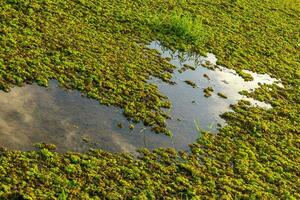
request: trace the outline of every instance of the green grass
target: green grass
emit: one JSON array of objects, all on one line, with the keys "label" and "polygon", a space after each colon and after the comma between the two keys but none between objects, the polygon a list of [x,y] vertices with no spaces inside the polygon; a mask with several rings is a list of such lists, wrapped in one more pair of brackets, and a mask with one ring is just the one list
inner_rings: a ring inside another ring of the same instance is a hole
[{"label": "green grass", "polygon": [[169,37],[173,37],[177,39],[182,40],[183,43],[194,45],[198,45],[202,43],[206,40],[208,35],[206,30],[205,29],[202,24],[202,21],[200,17],[192,17],[190,14],[173,11],[168,15],[159,15],[152,17],[149,23],[150,23],[150,27],[155,31],[165,36]]}]

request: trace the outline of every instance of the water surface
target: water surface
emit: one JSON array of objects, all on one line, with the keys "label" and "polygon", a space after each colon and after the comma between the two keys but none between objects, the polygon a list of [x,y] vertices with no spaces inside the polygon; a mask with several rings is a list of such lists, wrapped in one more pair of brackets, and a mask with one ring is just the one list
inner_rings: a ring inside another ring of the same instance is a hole
[{"label": "water surface", "polygon": [[[175,133],[175,137],[184,132],[188,133],[185,137],[196,139],[197,131],[195,128],[195,123],[203,129],[205,130],[216,131],[219,125],[224,125],[225,121],[219,115],[230,110],[230,105],[236,103],[240,100],[247,100],[254,106],[258,106],[267,109],[271,108],[271,105],[244,96],[238,93],[243,90],[251,91],[257,88],[262,84],[270,84],[275,83],[282,87],[279,81],[266,74],[259,74],[245,70],[244,71],[253,77],[253,81],[246,81],[233,70],[217,65],[217,59],[214,55],[210,53],[205,57],[194,54],[181,53],[177,51],[174,52],[164,47],[157,41],[153,41],[147,48],[156,49],[160,54],[164,58],[168,57],[172,65],[176,66],[176,70],[174,70],[172,81],[176,83],[175,85],[168,84],[156,78],[152,78],[150,82],[157,85],[161,93],[167,96],[172,103],[173,107],[169,112],[173,119],[168,122],[169,128]],[[205,97],[203,90],[208,87],[212,87],[214,91],[212,92],[210,97]],[[179,70],[185,65],[192,66],[196,70],[188,69],[180,74]],[[185,83],[186,80],[192,81],[196,84],[195,88]],[[217,94],[220,93],[226,95],[227,99],[221,97]],[[210,67],[203,67],[209,62]],[[214,68],[213,70],[208,68]]]},{"label": "water surface", "polygon": [[[242,90],[253,90],[261,84],[271,84],[278,81],[267,75],[258,74],[247,71],[255,80],[247,82],[234,71],[221,66],[216,66],[216,58],[212,53],[205,57],[175,52],[163,48],[159,42],[154,41],[148,47],[159,51],[162,57],[170,57],[170,63],[176,66],[172,80],[177,84],[171,85],[153,77],[150,82],[157,85],[161,93],[167,96],[172,103],[172,109],[166,110],[173,118],[167,121],[168,125],[173,134],[172,138],[164,135],[151,132],[149,127],[145,127],[141,123],[137,124],[133,130],[128,129],[129,123],[122,113],[122,109],[100,105],[97,101],[83,97],[76,91],[65,90],[59,87],[57,81],[50,81],[48,88],[39,87],[35,84],[14,88],[8,93],[0,92],[0,145],[10,149],[27,150],[33,149],[32,144],[42,142],[57,144],[58,151],[85,151],[91,148],[99,148],[114,152],[135,152],[136,148],[146,147],[151,149],[159,147],[173,147],[180,150],[187,150],[189,144],[198,138],[199,134],[195,127],[195,123],[203,129],[217,132],[218,125],[224,125],[224,121],[218,115],[230,110],[230,105],[241,99],[248,100],[254,105],[261,106],[266,109],[271,108],[268,104],[244,97],[238,93]],[[203,88],[211,87],[215,90],[209,98],[204,97]],[[195,70],[189,69],[181,73],[177,72],[185,63],[196,68]],[[216,67],[213,71],[202,66],[208,61]],[[195,89],[183,81],[190,80],[197,84]],[[225,99],[218,96],[218,91],[224,94],[229,98]],[[124,128],[117,127],[120,122]]]},{"label": "water surface", "polygon": [[[7,93],[1,92],[0,101],[0,145],[9,149],[28,150],[33,149],[32,145],[39,142],[43,142],[56,144],[59,151],[64,152],[68,150],[73,151],[85,151],[91,148],[99,148],[114,152],[134,152],[136,148],[144,147],[153,148],[161,146],[166,147],[173,147],[172,141],[169,137],[152,133],[148,127],[144,127],[141,123],[136,125],[135,130],[129,130],[129,123],[122,113],[121,109],[111,106],[111,107],[100,105],[97,101],[81,96],[80,92],[75,91],[65,90],[58,86],[57,81],[50,81],[48,88],[41,87],[35,84],[18,87],[13,88],[11,92]],[[119,122],[123,124],[123,128],[118,127]]]}]

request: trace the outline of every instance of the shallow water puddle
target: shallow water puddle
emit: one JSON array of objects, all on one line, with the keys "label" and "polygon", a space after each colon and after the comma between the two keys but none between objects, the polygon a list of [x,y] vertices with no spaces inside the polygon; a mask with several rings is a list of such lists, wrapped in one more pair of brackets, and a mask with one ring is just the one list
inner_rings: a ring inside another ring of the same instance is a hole
[{"label": "shallow water puddle", "polygon": [[[245,90],[251,91],[259,87],[260,84],[270,84],[275,83],[282,86],[277,80],[266,74],[259,74],[248,71],[243,71],[252,75],[254,81],[246,81],[233,70],[221,66],[217,66],[216,63],[217,59],[213,54],[209,54],[205,57],[194,55],[190,55],[186,53],[173,52],[170,50],[165,48],[157,41],[153,41],[147,48],[158,50],[162,57],[170,59],[170,63],[177,67],[174,71],[172,81],[176,83],[175,85],[168,84],[156,78],[152,78],[150,82],[157,85],[161,93],[167,96],[171,101],[173,106],[170,112],[173,120],[169,120],[168,125],[175,136],[184,132],[190,133],[191,134],[186,136],[189,138],[193,137],[194,139],[197,132],[195,129],[195,123],[203,129],[213,131],[217,129],[219,125],[223,125],[225,121],[218,116],[226,111],[230,111],[230,104],[235,104],[241,99],[250,101],[252,105],[258,106],[266,108],[272,108],[269,104],[252,99],[239,94],[240,91]],[[210,87],[215,91],[211,92],[211,97],[205,97],[204,89]],[[215,69],[211,70],[203,66],[208,64]],[[197,86],[193,87],[184,81],[190,81]],[[181,69],[185,65],[191,66],[192,69]],[[218,93],[222,93],[227,97],[226,99],[219,96]]]},{"label": "shallow water puddle", "polygon": [[[144,127],[141,123],[136,125],[134,130],[128,130],[129,123],[122,113],[121,109],[114,107],[108,107],[100,104],[96,101],[81,96],[80,92],[65,90],[59,87],[57,81],[49,81],[49,88],[40,87],[35,84],[18,87],[13,88],[11,92],[7,93],[1,92],[0,99],[0,145],[9,149],[28,150],[33,149],[32,145],[39,142],[43,142],[55,144],[60,152],[71,151],[85,151],[91,148],[99,148],[115,152],[134,152],[136,148],[145,147],[151,148],[164,147],[173,147],[172,139],[162,134],[158,135],[151,132],[149,128]],[[117,126],[120,122],[124,127],[121,129]],[[181,144],[178,148],[183,148],[185,144]]]},{"label": "shallow water puddle", "polygon": [[[262,75],[249,72],[255,79],[250,82],[246,82],[232,70],[219,66],[214,70],[210,70],[200,65],[208,61],[215,64],[216,60],[213,54],[208,54],[208,57],[198,57],[194,55],[182,54],[165,49],[157,42],[152,42],[149,48],[156,49],[165,57],[171,57],[170,62],[179,69],[186,63],[197,68],[193,70],[189,69],[181,73],[175,70],[173,76],[173,80],[177,84],[171,85],[155,78],[149,81],[159,86],[159,90],[169,98],[173,105],[172,109],[168,110],[172,118],[168,123],[169,128],[173,134],[172,138],[164,135],[151,132],[149,127],[144,127],[142,123],[136,124],[133,130],[129,130],[129,123],[122,113],[122,109],[100,105],[97,101],[83,97],[78,91],[65,90],[59,87],[57,81],[50,81],[48,88],[40,87],[35,84],[12,88],[10,93],[0,92],[0,145],[9,149],[28,150],[33,149],[33,144],[43,142],[55,144],[60,152],[71,151],[86,151],[90,148],[99,148],[114,152],[135,152],[136,148],[146,147],[151,149],[161,147],[173,147],[180,150],[187,150],[189,144],[195,141],[200,136],[195,127],[195,123],[203,129],[215,131],[219,124],[225,124],[219,115],[230,110],[229,105],[235,103],[241,99],[246,99],[255,104],[269,108],[268,104],[245,98],[237,92],[244,90],[249,90],[259,87],[258,82],[270,84],[277,81],[266,75]],[[204,97],[203,88],[211,87],[215,90],[209,98]],[[194,88],[184,82],[186,80],[192,81],[198,86]],[[229,98],[225,99],[218,96],[218,91],[224,94]],[[117,126],[121,123],[123,128]]]}]

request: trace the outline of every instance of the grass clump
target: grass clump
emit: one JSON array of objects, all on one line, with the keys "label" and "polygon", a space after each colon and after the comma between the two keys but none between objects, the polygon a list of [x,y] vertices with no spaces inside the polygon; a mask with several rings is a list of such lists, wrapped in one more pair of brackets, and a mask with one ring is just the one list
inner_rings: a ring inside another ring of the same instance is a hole
[{"label": "grass clump", "polygon": [[207,32],[205,28],[202,23],[202,19],[198,16],[193,16],[187,13],[183,13],[179,11],[174,11],[167,15],[158,15],[153,17],[150,22],[151,27],[154,31],[159,33],[169,38],[176,40],[180,40],[186,44],[194,45],[196,46],[203,43],[207,38]]},{"label": "grass clump", "polygon": [[220,92],[216,94],[222,98],[227,99],[228,97],[224,94]]}]

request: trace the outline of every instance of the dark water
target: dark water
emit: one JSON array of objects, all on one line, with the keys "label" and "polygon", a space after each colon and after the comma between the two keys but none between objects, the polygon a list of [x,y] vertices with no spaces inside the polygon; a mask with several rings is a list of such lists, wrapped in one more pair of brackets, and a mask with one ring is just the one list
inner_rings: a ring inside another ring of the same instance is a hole
[{"label": "dark water", "polygon": [[[217,124],[225,124],[219,115],[230,110],[228,106],[243,98],[261,107],[270,108],[267,104],[249,99],[237,94],[242,90],[249,90],[259,87],[258,83],[265,83],[270,84],[276,81],[269,76],[248,72],[254,77],[254,81],[246,82],[233,71],[220,66],[214,71],[201,66],[207,59],[212,63],[216,63],[216,59],[211,53],[205,58],[163,50],[158,42],[152,42],[149,47],[157,49],[165,57],[172,57],[171,63],[180,68],[184,63],[197,67],[196,71],[188,70],[182,73],[175,71],[173,78],[177,85],[171,85],[154,78],[149,81],[157,85],[162,93],[168,96],[173,105],[172,109],[168,111],[172,118],[168,123],[169,129],[174,133],[172,138],[164,135],[151,132],[149,127],[145,127],[140,123],[132,130],[128,129],[129,124],[119,108],[100,105],[97,101],[82,97],[79,92],[66,90],[59,87],[56,81],[51,81],[48,88],[40,87],[34,84],[14,88],[8,93],[0,92],[0,145],[10,149],[27,150],[33,149],[32,145],[39,142],[43,142],[56,144],[59,151],[85,151],[91,148],[99,148],[115,152],[135,152],[136,148],[145,147],[152,149],[159,147],[172,147],[182,150],[188,149],[188,145],[200,137],[194,125],[216,133]],[[204,97],[203,88],[212,86],[215,90],[209,98]],[[183,80],[191,80],[197,84],[196,89],[186,84]],[[223,92],[229,99],[224,99],[218,96],[217,92]],[[209,80],[202,75],[207,73]],[[123,128],[118,127],[119,123],[123,124]]]}]

